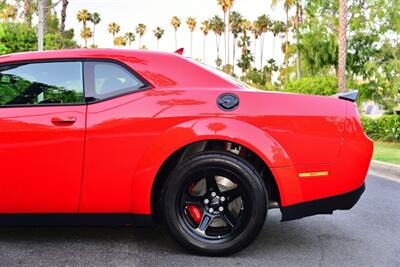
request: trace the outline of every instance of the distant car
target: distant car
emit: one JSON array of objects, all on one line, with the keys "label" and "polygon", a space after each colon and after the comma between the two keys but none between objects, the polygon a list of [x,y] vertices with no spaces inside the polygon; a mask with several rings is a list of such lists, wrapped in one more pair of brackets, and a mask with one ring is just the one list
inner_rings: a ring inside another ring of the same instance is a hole
[{"label": "distant car", "polygon": [[317,214],[329,214],[338,209],[351,209],[364,191],[364,181],[369,165],[374,144],[363,132],[354,101],[356,92],[330,97],[302,95],[254,90],[231,78],[178,54],[144,51],[92,49],[24,53],[0,56],[0,225],[96,224],[139,225],[163,223],[180,244],[196,253],[210,255],[227,255],[243,249],[255,238],[264,224],[268,208],[280,208],[283,222]]}]

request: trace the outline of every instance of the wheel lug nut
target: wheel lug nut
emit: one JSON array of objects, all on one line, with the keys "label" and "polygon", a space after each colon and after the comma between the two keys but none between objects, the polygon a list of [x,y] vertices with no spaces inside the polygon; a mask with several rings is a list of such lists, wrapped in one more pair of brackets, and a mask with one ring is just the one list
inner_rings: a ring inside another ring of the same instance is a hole
[{"label": "wheel lug nut", "polygon": [[214,212],[214,210],[215,209],[211,208],[210,207],[209,212],[213,213],[211,212]]},{"label": "wheel lug nut", "polygon": [[225,201],[225,197],[223,195],[220,199],[222,202]]},{"label": "wheel lug nut", "polygon": [[205,204],[208,204],[209,202],[208,198],[207,200],[206,198],[204,201]]},{"label": "wheel lug nut", "polygon": [[219,208],[220,213],[221,212],[225,209],[221,206]]},{"label": "wheel lug nut", "polygon": [[211,194],[212,197],[215,197],[216,195],[215,191],[214,193],[213,191]]}]

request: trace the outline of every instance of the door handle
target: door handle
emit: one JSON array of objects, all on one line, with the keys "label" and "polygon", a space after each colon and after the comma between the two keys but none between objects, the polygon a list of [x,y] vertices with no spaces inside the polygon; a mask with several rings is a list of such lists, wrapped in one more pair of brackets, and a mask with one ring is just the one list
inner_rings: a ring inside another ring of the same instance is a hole
[{"label": "door handle", "polygon": [[51,120],[52,123],[57,126],[68,126],[73,125],[76,121],[76,117],[66,117],[68,118],[53,117]]}]

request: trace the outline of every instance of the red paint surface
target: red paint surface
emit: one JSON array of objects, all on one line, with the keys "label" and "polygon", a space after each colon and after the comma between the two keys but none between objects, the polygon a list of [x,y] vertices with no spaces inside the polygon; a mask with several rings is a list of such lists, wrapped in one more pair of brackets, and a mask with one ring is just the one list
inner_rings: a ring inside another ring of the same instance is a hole
[{"label": "red paint surface", "polygon": [[[74,50],[19,54],[0,57],[0,63],[35,60],[81,58],[114,59],[124,63],[138,73],[151,84],[151,89],[88,105],[49,107],[0,107],[0,161],[2,166],[0,180],[0,213],[80,212],[85,213],[104,213],[127,212],[143,214],[151,214],[150,197],[155,177],[163,162],[174,152],[184,146],[197,141],[215,139],[232,141],[247,147],[257,154],[270,168],[278,185],[283,206],[345,193],[357,189],[364,180],[372,154],[373,144],[363,133],[354,104],[331,97],[324,97],[255,91],[241,87],[218,76],[176,54],[144,51],[112,50]],[[240,106],[232,112],[224,112],[217,107],[216,100],[219,95],[226,92],[236,93],[240,99]],[[325,171],[331,172],[327,177],[298,178],[298,172]],[[70,125],[58,126],[54,119],[76,117],[76,122]]]}]

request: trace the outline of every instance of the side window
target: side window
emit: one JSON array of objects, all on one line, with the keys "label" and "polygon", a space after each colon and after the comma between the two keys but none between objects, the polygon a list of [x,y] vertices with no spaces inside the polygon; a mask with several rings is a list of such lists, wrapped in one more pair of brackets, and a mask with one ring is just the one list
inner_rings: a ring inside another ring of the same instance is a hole
[{"label": "side window", "polygon": [[128,70],[118,64],[110,62],[85,62],[85,82],[87,90],[86,95],[88,101],[99,100],[138,90],[148,86],[142,81],[136,77]]},{"label": "side window", "polygon": [[33,105],[56,104],[75,104],[84,102],[82,68],[82,62],[48,62],[44,63],[33,63],[5,65],[0,65],[0,106],[15,105]]}]

